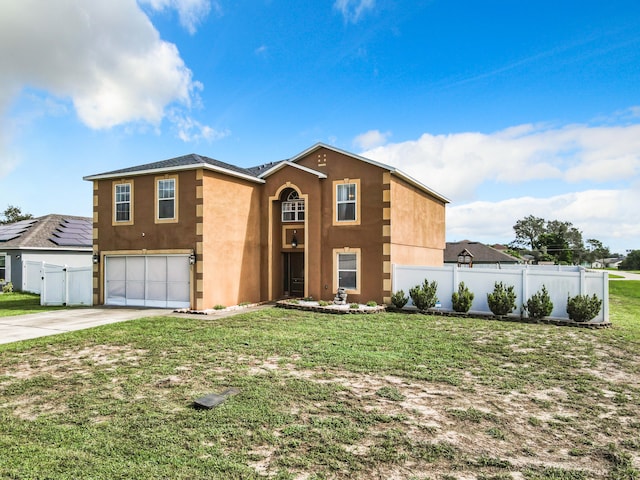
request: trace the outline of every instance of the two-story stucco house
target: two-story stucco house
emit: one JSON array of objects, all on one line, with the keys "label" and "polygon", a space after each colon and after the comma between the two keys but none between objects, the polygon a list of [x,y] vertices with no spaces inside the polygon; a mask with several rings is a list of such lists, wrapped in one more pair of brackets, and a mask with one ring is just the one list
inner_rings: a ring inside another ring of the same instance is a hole
[{"label": "two-story stucco house", "polygon": [[202,310],[217,306],[270,300],[292,296],[331,300],[340,286],[345,288],[352,302],[388,302],[392,292],[391,265],[442,265],[445,245],[445,197],[394,168],[323,144],[318,144],[287,160],[245,169],[195,154],[85,177],[94,184],[94,304],[158,306]]}]

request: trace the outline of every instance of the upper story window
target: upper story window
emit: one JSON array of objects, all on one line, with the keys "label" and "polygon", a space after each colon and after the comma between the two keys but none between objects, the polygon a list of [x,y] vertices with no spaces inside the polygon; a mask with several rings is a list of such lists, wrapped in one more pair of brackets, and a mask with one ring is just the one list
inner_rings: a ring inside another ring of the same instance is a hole
[{"label": "upper story window", "polygon": [[113,182],[113,210],[112,225],[133,225],[133,181],[129,180],[126,181],[121,180]]},{"label": "upper story window", "polygon": [[360,224],[360,179],[344,179],[343,181],[334,181],[334,225],[356,225]]},{"label": "upper story window", "polygon": [[129,183],[115,184],[115,222],[130,222],[131,218],[131,184]]},{"label": "upper story window", "polygon": [[172,177],[156,178],[156,222],[177,222],[177,176]]},{"label": "upper story window", "polygon": [[282,202],[282,222],[302,222],[305,218],[305,204],[303,199],[300,199],[298,193],[294,190],[287,196],[286,200]]}]

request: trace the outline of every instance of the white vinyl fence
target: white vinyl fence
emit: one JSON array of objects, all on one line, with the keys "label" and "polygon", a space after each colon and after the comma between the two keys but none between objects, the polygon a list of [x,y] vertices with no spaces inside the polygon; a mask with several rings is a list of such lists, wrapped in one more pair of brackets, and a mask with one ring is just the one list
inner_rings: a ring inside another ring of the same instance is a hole
[{"label": "white vinyl fence", "polygon": [[69,267],[37,262],[27,262],[25,270],[27,274],[26,284],[29,292],[40,293],[41,305],[92,306],[93,292],[92,267]]},{"label": "white vinyl fence", "polygon": [[[487,300],[487,294],[493,292],[495,282],[502,282],[506,285],[512,285],[517,296],[516,301],[517,308],[511,316],[526,316],[523,306],[531,296],[541,290],[545,286],[554,305],[550,318],[554,319],[569,320],[566,312],[567,298],[580,294],[595,295],[604,302],[598,315],[591,321],[596,322],[609,322],[608,272],[592,271],[579,267],[536,266],[520,265],[484,268],[480,267],[467,268],[454,265],[446,265],[442,267],[412,266],[393,265],[393,292],[403,290],[408,297],[410,289],[423,283],[426,278],[430,282],[435,280],[438,284],[437,295],[440,305],[439,309],[443,311],[453,311],[451,296],[453,292],[457,292],[459,283],[463,282],[475,296],[469,313],[491,314]],[[410,299],[408,306],[412,305]]]}]

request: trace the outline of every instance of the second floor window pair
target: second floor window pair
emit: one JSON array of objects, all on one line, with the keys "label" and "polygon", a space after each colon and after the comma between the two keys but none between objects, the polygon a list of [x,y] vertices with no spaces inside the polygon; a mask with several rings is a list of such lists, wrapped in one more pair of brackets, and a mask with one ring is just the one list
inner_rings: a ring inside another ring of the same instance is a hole
[{"label": "second floor window pair", "polygon": [[[336,217],[337,221],[356,221],[356,183],[336,184]],[[305,218],[305,201],[301,199],[296,191],[292,191],[282,203],[282,222],[302,222]]]}]

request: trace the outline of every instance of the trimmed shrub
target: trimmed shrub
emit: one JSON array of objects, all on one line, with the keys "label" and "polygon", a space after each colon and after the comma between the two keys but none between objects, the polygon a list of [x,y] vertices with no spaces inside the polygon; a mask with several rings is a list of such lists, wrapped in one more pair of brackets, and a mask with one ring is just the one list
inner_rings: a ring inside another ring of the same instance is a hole
[{"label": "trimmed shrub", "polygon": [[391,302],[395,308],[400,309],[401,309],[408,303],[409,297],[405,296],[405,294],[403,290],[398,290],[398,291],[394,293],[391,297]]},{"label": "trimmed shrub", "polygon": [[2,292],[5,293],[11,293],[14,291],[12,282],[7,282],[6,284],[2,286]]},{"label": "trimmed shrub", "polygon": [[458,291],[452,294],[452,303],[454,311],[462,313],[467,313],[470,309],[474,298],[474,294],[465,286],[464,282],[460,282],[458,286]]},{"label": "trimmed shrub", "polygon": [[351,303],[349,307],[351,309],[359,309],[360,307],[361,306],[357,303]]},{"label": "trimmed shrub", "polygon": [[602,300],[598,298],[594,293],[590,298],[588,295],[578,295],[574,297],[568,297],[566,310],[570,319],[576,322],[587,322],[596,317],[600,310],[602,305]]},{"label": "trimmed shrub", "polygon": [[369,307],[375,307],[377,306],[377,302],[375,301],[369,301],[365,304]]},{"label": "trimmed shrub", "polygon": [[529,318],[536,320],[539,320],[550,315],[553,309],[553,305],[545,285],[543,285],[541,290],[530,297],[524,306]]},{"label": "trimmed shrub", "polygon": [[327,306],[331,303],[330,302],[322,300],[320,300],[319,302],[318,300],[318,305],[321,306]]},{"label": "trimmed shrub", "polygon": [[425,279],[422,286],[418,285],[410,289],[409,293],[413,303],[419,311],[425,311],[435,306],[438,300],[436,293],[437,293],[437,282],[435,281],[429,283],[427,279]]},{"label": "trimmed shrub", "polygon": [[493,314],[497,316],[502,316],[511,313],[516,307],[516,295],[514,291],[514,286],[506,286],[501,282],[495,282],[493,293],[486,294],[489,307]]}]

